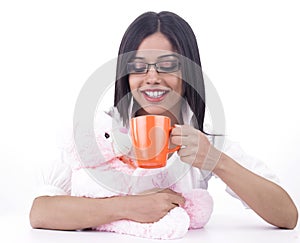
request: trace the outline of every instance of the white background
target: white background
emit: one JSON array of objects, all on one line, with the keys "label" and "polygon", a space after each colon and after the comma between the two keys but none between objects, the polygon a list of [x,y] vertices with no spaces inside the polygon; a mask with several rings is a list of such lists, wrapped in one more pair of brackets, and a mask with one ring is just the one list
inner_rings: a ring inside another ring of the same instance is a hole
[{"label": "white background", "polygon": [[[190,23],[198,39],[203,69],[215,86],[222,100],[226,115],[227,134],[234,140],[240,142],[245,151],[265,161],[279,176],[284,187],[290,194],[299,208],[300,202],[299,184],[300,140],[299,88],[300,78],[299,66],[300,60],[299,9],[297,1],[232,1],[182,1],[176,0],[128,1],[54,1],[0,1],[0,166],[0,215],[15,212],[28,212],[36,184],[36,174],[41,164],[55,156],[56,138],[60,127],[64,124],[70,124],[77,96],[82,86],[91,74],[104,63],[116,57],[121,38],[128,25],[140,14],[148,10],[158,11],[165,10],[174,11]],[[233,210],[243,206],[224,192],[225,186],[219,179],[212,179],[209,189],[215,199],[215,211]]]}]

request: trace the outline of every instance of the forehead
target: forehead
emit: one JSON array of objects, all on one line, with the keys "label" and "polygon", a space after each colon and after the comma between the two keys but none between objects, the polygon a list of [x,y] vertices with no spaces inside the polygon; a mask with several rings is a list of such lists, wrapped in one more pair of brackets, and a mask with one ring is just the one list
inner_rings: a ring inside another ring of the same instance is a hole
[{"label": "forehead", "polygon": [[172,51],[173,49],[173,47],[171,43],[165,35],[159,32],[157,32],[145,38],[140,44],[138,48],[138,50],[143,50],[150,49],[155,50],[153,49],[162,50],[167,50]]},{"label": "forehead", "polygon": [[143,59],[151,60],[155,60],[161,56],[175,54],[173,48],[172,44],[170,42],[162,33],[158,32],[147,37],[142,41],[137,50],[136,57],[145,58]]},{"label": "forehead", "polygon": [[158,50],[145,50],[141,51],[137,51],[135,56],[134,59],[136,59],[148,61],[166,60],[173,60],[178,59],[178,54],[170,51]]}]

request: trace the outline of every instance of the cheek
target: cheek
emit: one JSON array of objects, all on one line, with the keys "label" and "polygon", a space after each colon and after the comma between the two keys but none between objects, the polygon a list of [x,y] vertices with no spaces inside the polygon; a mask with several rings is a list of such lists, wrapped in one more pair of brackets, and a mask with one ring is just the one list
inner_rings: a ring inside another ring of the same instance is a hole
[{"label": "cheek", "polygon": [[134,87],[133,88],[134,83],[131,77],[129,75],[129,80],[128,78],[129,81],[129,85],[131,91]]},{"label": "cheek", "polygon": [[137,80],[133,79],[135,78],[130,78],[129,76],[129,85],[131,93],[134,98],[137,98],[137,91],[138,87]]},{"label": "cheek", "polygon": [[178,85],[178,88],[180,95],[183,95],[183,83],[181,79]]},{"label": "cheek", "polygon": [[129,86],[131,91],[133,91],[137,89],[138,87],[138,80],[135,78],[129,76]]},{"label": "cheek", "polygon": [[176,78],[173,82],[172,87],[173,90],[180,95],[181,95],[183,94],[182,89],[182,83],[183,83],[181,79]]},{"label": "cheek", "polygon": [[183,95],[184,91],[184,86],[183,82],[184,82],[182,79],[182,75],[180,71],[178,78],[177,76],[178,82],[178,88],[179,92],[177,93],[180,93],[181,97]]}]

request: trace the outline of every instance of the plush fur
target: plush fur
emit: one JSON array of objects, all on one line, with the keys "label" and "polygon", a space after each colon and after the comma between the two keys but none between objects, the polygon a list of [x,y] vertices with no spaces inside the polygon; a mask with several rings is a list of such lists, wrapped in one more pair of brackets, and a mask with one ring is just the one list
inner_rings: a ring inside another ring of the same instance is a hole
[{"label": "plush fur", "polygon": [[[186,200],[185,205],[181,207],[177,207],[171,210],[162,218],[158,221],[153,223],[141,223],[128,220],[122,220],[99,226],[93,229],[100,231],[106,231],[132,235],[146,238],[161,239],[172,239],[181,238],[186,234],[189,229],[198,229],[203,227],[208,221],[211,215],[213,208],[213,201],[211,196],[206,190],[200,189],[192,189],[188,191],[182,191],[182,188],[175,183],[170,189],[182,193]],[[91,155],[91,160],[82,164],[78,158],[78,152],[73,147],[68,150],[73,161],[72,188],[72,195],[96,198],[109,197],[118,195],[122,196],[131,194],[129,191],[122,193],[115,192],[105,187],[91,177],[91,174],[87,171],[96,170],[104,166],[109,170],[116,170],[125,174],[129,175],[139,170],[135,165],[134,161],[123,155],[125,150],[129,151],[129,147],[123,146],[120,150],[120,145],[115,146],[111,126],[112,122],[110,116],[103,114],[101,125],[95,131],[97,143],[105,160],[95,162]],[[126,128],[120,128],[118,138],[123,136],[124,144],[131,144],[125,141],[128,137]],[[140,175],[142,176],[148,173],[149,170],[144,169]]]}]

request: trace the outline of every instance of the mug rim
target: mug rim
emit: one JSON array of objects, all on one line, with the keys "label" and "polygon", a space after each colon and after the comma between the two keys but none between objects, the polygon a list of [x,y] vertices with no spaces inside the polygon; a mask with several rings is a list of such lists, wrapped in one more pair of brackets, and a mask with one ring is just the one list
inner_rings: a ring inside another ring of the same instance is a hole
[{"label": "mug rim", "polygon": [[135,117],[132,117],[131,120],[140,118],[143,117],[141,118],[150,117],[159,117],[166,118],[170,120],[171,120],[170,117],[163,115],[156,115],[152,114],[154,115],[150,114],[146,114],[148,115],[143,115]]}]

